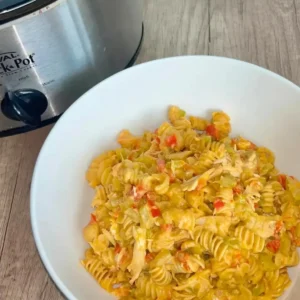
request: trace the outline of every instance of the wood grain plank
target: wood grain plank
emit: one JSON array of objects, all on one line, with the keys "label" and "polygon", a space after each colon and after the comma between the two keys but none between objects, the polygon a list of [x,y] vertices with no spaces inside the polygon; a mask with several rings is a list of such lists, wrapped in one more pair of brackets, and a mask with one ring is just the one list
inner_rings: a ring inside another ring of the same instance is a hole
[{"label": "wood grain plank", "polygon": [[51,281],[43,267],[37,252],[35,246],[31,230],[29,211],[29,194],[32,174],[35,162],[41,146],[45,139],[51,127],[47,127],[42,129],[19,136],[18,138],[24,140],[22,147],[23,149],[18,172],[18,176],[14,194],[14,199],[12,207],[0,264],[0,294],[3,299],[51,299],[63,299],[62,297]]},{"label": "wood grain plank", "polygon": [[300,5],[299,0],[235,0],[210,0],[210,35],[209,54],[231,57],[254,63],[269,69],[293,81],[298,85],[300,82],[300,55],[299,9]]},{"label": "wood grain plank", "polygon": [[145,1],[144,16],[144,26],[145,30],[143,46],[137,62],[138,63],[155,59],[173,56],[183,55],[208,54],[208,35],[209,31],[208,22],[208,0],[148,0]]},{"label": "wood grain plank", "polygon": [[7,231],[7,227],[14,196],[21,159],[21,155],[23,147],[24,141],[24,137],[19,137],[16,136],[12,137],[0,139],[0,261],[1,259],[4,242]]}]

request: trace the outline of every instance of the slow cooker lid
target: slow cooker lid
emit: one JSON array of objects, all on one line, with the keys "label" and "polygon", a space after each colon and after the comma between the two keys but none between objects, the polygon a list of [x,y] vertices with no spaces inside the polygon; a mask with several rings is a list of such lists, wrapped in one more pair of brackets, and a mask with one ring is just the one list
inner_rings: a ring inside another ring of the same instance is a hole
[{"label": "slow cooker lid", "polygon": [[0,24],[3,24],[12,21],[39,10],[48,5],[54,2],[56,2],[56,0],[0,0]]},{"label": "slow cooker lid", "polygon": [[12,10],[17,9],[17,8],[28,4],[37,0],[0,0],[0,13],[4,13],[9,11]]}]

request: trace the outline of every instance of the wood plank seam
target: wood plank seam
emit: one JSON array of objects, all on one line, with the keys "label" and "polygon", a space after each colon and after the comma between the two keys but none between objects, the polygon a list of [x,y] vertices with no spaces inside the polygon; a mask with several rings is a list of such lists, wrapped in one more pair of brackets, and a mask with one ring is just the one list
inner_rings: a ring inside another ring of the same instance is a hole
[{"label": "wood plank seam", "polygon": [[6,239],[8,229],[10,221],[12,209],[13,207],[16,189],[18,181],[19,173],[22,160],[24,147],[21,152],[21,158],[19,161],[18,165],[16,178],[13,190],[12,196],[12,200],[10,204],[9,213],[9,215],[5,229],[3,240],[0,251],[0,262],[1,264],[2,256]]},{"label": "wood plank seam", "polygon": [[297,11],[296,4],[296,0],[293,0],[293,6],[295,15],[297,18]]}]

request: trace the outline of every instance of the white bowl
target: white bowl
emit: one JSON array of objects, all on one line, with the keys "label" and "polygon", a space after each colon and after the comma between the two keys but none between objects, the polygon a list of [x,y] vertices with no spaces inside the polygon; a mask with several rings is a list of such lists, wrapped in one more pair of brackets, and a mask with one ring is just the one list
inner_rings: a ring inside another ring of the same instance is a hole
[{"label": "white bowl", "polygon": [[[92,193],[85,180],[85,172],[93,157],[103,151],[117,146],[115,140],[119,131],[124,128],[140,133],[146,129],[154,129],[165,119],[168,106],[172,104],[180,106],[190,114],[202,115],[212,110],[221,109],[228,113],[232,119],[233,134],[240,134],[250,139],[257,144],[266,146],[273,150],[277,157],[277,165],[283,172],[300,177],[299,158],[300,136],[300,88],[283,78],[262,68],[239,61],[217,57],[194,56],[165,59],[139,65],[117,74],[102,82],[86,93],[63,115],[49,135],[40,153],[34,172],[31,191],[31,216],[33,232],[37,247],[45,267],[58,287],[68,299],[90,300],[97,299],[115,299],[103,291],[79,263],[87,246],[82,237],[82,228],[88,223]],[[298,299],[300,281],[296,284],[299,267],[291,269],[293,284],[283,298]]]}]

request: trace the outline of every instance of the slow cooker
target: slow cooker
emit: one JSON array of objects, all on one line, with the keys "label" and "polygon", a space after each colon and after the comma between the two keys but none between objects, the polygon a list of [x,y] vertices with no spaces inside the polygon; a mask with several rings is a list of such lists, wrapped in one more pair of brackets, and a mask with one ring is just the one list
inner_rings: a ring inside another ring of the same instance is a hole
[{"label": "slow cooker", "polygon": [[111,75],[133,64],[141,44],[143,35],[142,10],[142,0],[0,0],[0,99],[1,103],[0,118],[0,136],[6,136],[31,130],[54,122],[77,98],[94,85]]}]

